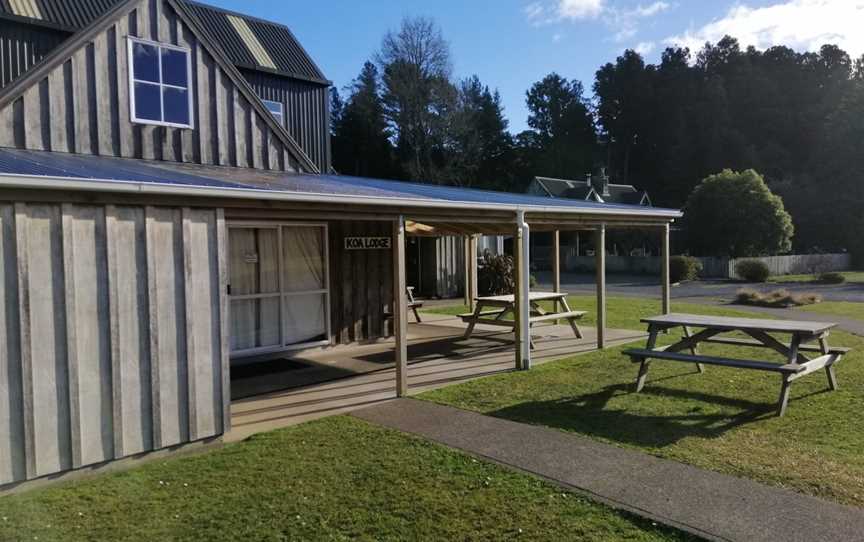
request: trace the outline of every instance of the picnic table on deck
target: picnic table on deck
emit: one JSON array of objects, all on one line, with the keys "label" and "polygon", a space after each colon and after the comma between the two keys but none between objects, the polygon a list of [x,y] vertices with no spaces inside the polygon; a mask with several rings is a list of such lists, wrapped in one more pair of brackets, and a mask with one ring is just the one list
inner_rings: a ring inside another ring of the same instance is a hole
[{"label": "picnic table on deck", "polygon": [[[850,349],[839,347],[830,347],[827,340],[830,330],[838,324],[819,322],[710,316],[672,313],[666,315],[640,319],[643,323],[647,323],[649,335],[645,349],[631,349],[623,352],[640,365],[636,383],[636,392],[643,390],[647,376],[650,360],[655,359],[693,363],[697,365],[700,373],[704,371],[704,364],[780,373],[782,377],[781,391],[778,406],[778,416],[783,416],[788,404],[791,382],[824,368],[832,391],[838,388],[834,366]],[[714,343],[737,346],[767,348],[784,356],[785,363],[740,359],[722,358],[699,355],[697,349],[698,343]],[[684,337],[674,344],[663,347],[655,347],[659,332],[678,327],[683,328]],[[748,338],[720,336],[726,332],[743,332]],[[791,336],[788,344],[770,334],[782,334]],[[692,328],[702,328],[695,334]],[[805,354],[819,354],[811,358]]]},{"label": "picnic table on deck", "polygon": [[[572,311],[567,302],[568,293],[560,292],[529,292],[529,301],[531,308],[529,319],[529,325],[545,322],[553,322],[559,320],[567,320],[577,338],[583,338],[576,321],[585,315],[585,311]],[[506,314],[515,314],[516,304],[515,294],[480,297],[476,298],[476,306],[473,312],[458,315],[463,321],[469,323],[463,338],[470,338],[476,324],[482,324],[507,327],[515,330],[515,320],[504,320]],[[544,301],[551,301],[553,306],[552,311],[547,311],[539,304]],[[531,348],[535,347],[532,339]]]}]

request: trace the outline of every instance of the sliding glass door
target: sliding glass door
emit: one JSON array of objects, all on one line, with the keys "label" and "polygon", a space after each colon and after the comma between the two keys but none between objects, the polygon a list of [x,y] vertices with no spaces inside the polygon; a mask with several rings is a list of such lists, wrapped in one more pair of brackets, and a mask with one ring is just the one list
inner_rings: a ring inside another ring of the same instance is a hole
[{"label": "sliding glass door", "polygon": [[293,349],[329,343],[329,293],[327,229],[325,224],[286,224],[233,224],[229,226],[229,256],[231,347],[232,355],[244,355]]}]

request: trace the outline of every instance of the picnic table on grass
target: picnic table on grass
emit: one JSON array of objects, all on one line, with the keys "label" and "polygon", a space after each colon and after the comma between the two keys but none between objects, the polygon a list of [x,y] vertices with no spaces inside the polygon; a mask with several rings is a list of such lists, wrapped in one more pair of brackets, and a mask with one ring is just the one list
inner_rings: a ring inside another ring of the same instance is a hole
[{"label": "picnic table on grass", "polygon": [[[711,365],[779,373],[782,377],[777,416],[784,416],[788,404],[792,382],[821,369],[825,369],[830,389],[835,391],[838,387],[834,366],[850,349],[829,346],[827,340],[830,330],[838,324],[820,322],[711,316],[673,313],[665,315],[641,319],[642,323],[647,323],[649,335],[645,349],[629,349],[624,352],[633,362],[640,363],[636,384],[637,393],[644,388],[651,359],[695,363],[700,373],[704,371],[704,365]],[[697,348],[699,343],[713,343],[744,347],[754,347],[771,349],[783,356],[785,362],[779,363],[766,361],[705,356],[698,353]],[[672,345],[656,348],[658,334],[667,330],[679,327],[683,328],[684,337]],[[720,336],[730,332],[741,332],[750,338]],[[790,336],[789,343],[776,338],[777,334]],[[694,333],[694,328],[701,329]]]},{"label": "picnic table on grass", "polygon": [[[529,319],[529,325],[560,320],[567,320],[577,338],[582,338],[582,334],[577,324],[577,320],[583,317],[587,312],[571,310],[567,302],[568,293],[560,292],[529,292],[529,301],[531,308]],[[508,314],[515,314],[516,304],[515,294],[480,297],[476,298],[476,306],[473,312],[458,315],[463,321],[469,324],[464,335],[466,339],[470,337],[476,324],[483,324],[497,326],[508,327],[515,331],[515,319],[511,320],[503,318]],[[553,309],[549,312],[539,304],[544,301],[552,302]],[[532,339],[530,347],[535,348]]]}]

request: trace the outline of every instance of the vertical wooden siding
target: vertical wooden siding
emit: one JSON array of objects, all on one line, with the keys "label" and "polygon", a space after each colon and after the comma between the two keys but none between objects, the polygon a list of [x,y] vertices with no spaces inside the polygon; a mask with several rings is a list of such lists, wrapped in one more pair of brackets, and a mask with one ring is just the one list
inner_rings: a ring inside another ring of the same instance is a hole
[{"label": "vertical wooden siding", "polygon": [[15,482],[224,433],[227,422],[227,353],[223,318],[225,267],[219,263],[225,244],[224,223],[220,210],[96,205],[7,203],[0,206],[0,381],[0,485]]},{"label": "vertical wooden siding", "polygon": [[[71,55],[69,59],[28,90],[22,97],[0,110],[0,146],[67,152],[292,171],[299,167],[281,141],[237,89],[230,79],[168,5],[161,0],[142,0],[135,8]],[[129,96],[128,35],[189,48],[192,65],[190,87],[193,94],[193,129],[184,129],[131,123]],[[242,129],[234,124],[240,111],[246,118]]]},{"label": "vertical wooden siding", "polygon": [[374,339],[390,335],[391,324],[384,314],[392,308],[392,253],[388,250],[344,250],[344,237],[391,237],[391,222],[381,221],[333,221],[329,226],[330,289],[332,338],[335,345]]}]

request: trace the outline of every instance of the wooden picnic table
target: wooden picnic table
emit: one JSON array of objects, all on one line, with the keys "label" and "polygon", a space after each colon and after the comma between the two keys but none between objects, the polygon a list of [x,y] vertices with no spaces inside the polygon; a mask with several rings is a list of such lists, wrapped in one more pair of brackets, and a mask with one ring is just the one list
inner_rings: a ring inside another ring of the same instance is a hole
[{"label": "wooden picnic table", "polygon": [[[649,335],[645,349],[631,349],[624,352],[635,362],[640,363],[636,384],[636,392],[641,391],[645,384],[651,358],[696,364],[700,373],[704,371],[704,364],[779,373],[783,377],[778,405],[778,416],[784,416],[788,404],[792,382],[802,377],[824,368],[826,372],[830,389],[835,391],[838,387],[834,366],[850,349],[839,347],[829,347],[827,340],[830,329],[836,327],[836,323],[710,316],[672,313],[666,315],[640,319],[643,323],[647,323]],[[767,348],[783,355],[784,363],[732,358],[723,358],[700,355],[697,350],[698,343],[715,343],[735,346]],[[684,334],[682,339],[669,346],[656,347],[658,334],[667,330],[682,327]],[[750,338],[720,336],[730,332],[741,332]],[[776,334],[791,335],[789,343],[776,339]],[[805,354],[819,354],[812,358]],[[694,328],[700,328],[698,332],[693,332]]]},{"label": "wooden picnic table", "polygon": [[[558,320],[567,320],[577,338],[582,338],[582,334],[576,321],[586,315],[585,311],[572,311],[567,302],[568,293],[560,292],[529,292],[529,301],[531,308],[529,319],[529,326],[544,322],[554,322]],[[470,338],[476,324],[482,324],[507,327],[515,330],[515,320],[504,320],[506,314],[515,314],[516,306],[515,294],[479,297],[475,299],[476,304],[474,312],[457,315],[464,321],[469,323],[463,338]],[[539,304],[544,301],[551,301],[554,308],[549,312]],[[531,348],[535,347],[532,339]]]}]

